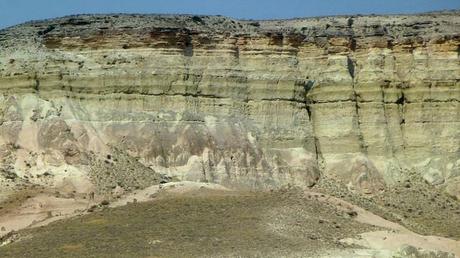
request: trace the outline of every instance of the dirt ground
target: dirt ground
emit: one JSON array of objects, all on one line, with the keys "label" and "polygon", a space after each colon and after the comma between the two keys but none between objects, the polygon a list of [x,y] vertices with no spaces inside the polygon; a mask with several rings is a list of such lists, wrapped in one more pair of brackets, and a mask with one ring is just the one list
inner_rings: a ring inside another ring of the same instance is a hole
[{"label": "dirt ground", "polygon": [[[80,208],[86,203],[86,209],[77,213],[61,208],[64,216],[48,217],[22,230],[10,233],[0,239],[0,257],[411,257],[403,255],[395,256],[405,246],[403,253],[407,254],[407,244],[415,258],[421,255],[417,248],[435,250],[422,257],[452,257],[448,253],[460,255],[459,228],[459,202],[443,195],[436,189],[427,188],[420,182],[405,182],[372,196],[348,191],[345,186],[331,179],[327,179],[310,189],[287,188],[273,191],[234,191],[218,185],[188,182],[173,182],[137,190],[121,198],[105,201],[98,200],[95,206],[77,199],[64,200],[62,196],[45,198],[41,192],[22,194],[16,198],[22,205],[14,206],[15,201],[10,202],[8,208],[21,207],[24,214],[49,214],[43,212],[47,208],[71,207]],[[42,210],[29,211],[34,200],[42,204]],[[5,218],[7,212],[3,211],[0,217]]]},{"label": "dirt ground", "polygon": [[323,179],[312,190],[328,194],[343,199],[372,212],[386,219],[402,225],[417,233],[425,235],[435,235],[460,240],[460,201],[450,197],[444,193],[439,189],[429,185],[422,180],[414,176],[412,178],[393,186],[389,186],[382,192],[371,195],[361,194],[357,192],[348,191],[344,185],[330,178]]},{"label": "dirt ground", "polygon": [[3,257],[189,257],[204,256],[279,256],[297,252],[312,255],[324,249],[340,248],[344,245],[337,240],[375,229],[375,227],[355,222],[346,213],[324,204],[314,198],[308,198],[299,191],[268,192],[264,193],[249,192],[239,193],[228,191],[202,190],[192,194],[180,195],[160,194],[154,201],[142,203],[133,203],[117,208],[108,208],[91,214],[53,223],[45,227],[31,229],[21,232],[24,239],[0,248]]}]

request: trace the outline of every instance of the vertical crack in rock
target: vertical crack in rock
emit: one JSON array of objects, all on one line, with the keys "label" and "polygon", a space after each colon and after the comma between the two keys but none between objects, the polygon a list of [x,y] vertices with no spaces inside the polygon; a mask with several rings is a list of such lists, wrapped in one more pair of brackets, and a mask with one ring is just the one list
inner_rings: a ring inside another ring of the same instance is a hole
[{"label": "vertical crack in rock", "polygon": [[[324,171],[324,160],[321,149],[319,139],[315,136],[314,136],[315,154],[317,165],[320,171]],[[314,128],[313,130],[313,135],[315,135]]]},{"label": "vertical crack in rock", "polygon": [[315,82],[314,80],[308,80],[307,82],[303,84],[304,93],[303,94],[305,106],[308,116],[311,127],[313,137],[314,137],[315,156],[317,164],[317,165],[320,171],[323,171],[324,167],[324,161],[321,150],[319,140],[316,136],[314,124],[314,120],[312,116],[312,105],[315,104],[311,102],[308,96],[309,92],[314,88]]},{"label": "vertical crack in rock", "polygon": [[354,21],[353,17],[349,17],[348,21],[347,19],[347,24],[349,28],[352,28]]},{"label": "vertical crack in rock", "polygon": [[350,36],[349,39],[349,47],[352,52],[356,51],[356,40],[354,36],[354,32],[353,27],[354,21],[353,17],[350,17],[347,21],[348,28],[347,29]]},{"label": "vertical crack in rock", "polygon": [[237,41],[235,41],[234,46],[234,56],[237,61],[238,62],[239,62],[240,56],[240,48],[238,44],[237,45]]},{"label": "vertical crack in rock", "polygon": [[349,39],[349,47],[351,51],[347,56],[347,68],[352,81],[353,100],[355,105],[355,110],[356,122],[357,134],[359,142],[361,152],[367,154],[367,146],[365,143],[363,134],[361,128],[361,124],[359,110],[360,109],[358,101],[359,101],[358,97],[359,97],[357,93],[355,88],[356,80],[356,60],[354,60],[352,54],[356,49],[356,45],[355,34],[353,28],[354,20],[351,16],[347,21],[348,26],[347,30],[350,36]]},{"label": "vertical crack in rock", "polygon": [[310,122],[312,122],[312,115],[310,106],[307,102],[305,107],[308,115],[308,117]]},{"label": "vertical crack in rock", "polygon": [[33,88],[35,92],[35,93],[39,93],[40,83],[40,82],[36,74],[34,77],[34,84]]},{"label": "vertical crack in rock", "polygon": [[312,119],[312,114],[311,110],[310,101],[308,97],[308,93],[313,89],[315,81],[309,80],[307,82],[303,84],[303,89],[304,91],[303,96],[305,105],[308,115],[309,120],[311,123]]},{"label": "vertical crack in rock", "polygon": [[404,95],[404,93],[402,90],[401,95],[395,102],[398,106],[398,108],[400,116],[400,122],[401,130],[404,128],[402,128],[405,124],[405,107],[406,99]]},{"label": "vertical crack in rock", "polygon": [[347,58],[347,67],[349,74],[351,77],[353,81],[353,89],[354,91],[354,87],[355,71],[355,64],[350,55],[348,55]]},{"label": "vertical crack in rock", "polygon": [[401,93],[401,96],[397,99],[395,103],[404,107],[404,105],[406,101],[403,90]]},{"label": "vertical crack in rock", "polygon": [[184,50],[184,56],[188,57],[192,57],[194,53],[192,38],[190,35],[190,33],[187,33],[186,37],[185,35]]},{"label": "vertical crack in rock", "polygon": [[35,81],[34,88],[34,90],[38,93],[39,92],[40,82],[37,78]]},{"label": "vertical crack in rock", "polygon": [[352,83],[353,99],[355,106],[355,110],[356,124],[357,134],[359,142],[361,152],[367,154],[367,147],[365,143],[361,128],[361,120],[359,112],[360,107],[359,106],[359,96],[356,91],[355,86],[355,78],[356,74],[355,73],[356,61],[353,60],[351,55],[350,53],[347,57],[347,67],[349,74],[350,75],[352,79]]},{"label": "vertical crack in rock", "polygon": [[404,138],[405,126],[405,107],[406,99],[402,90],[401,92],[401,96],[397,99],[395,103],[398,105],[398,111],[400,119],[400,129],[402,134],[403,140],[403,148],[405,148]]},{"label": "vertical crack in rock", "polygon": [[[385,91],[384,89],[389,87],[390,81],[385,81],[385,85],[381,87],[381,96],[382,106],[385,124],[385,141],[384,139],[385,144],[384,145],[385,151],[390,151],[390,154],[393,159],[394,160],[398,162],[398,166],[400,169],[400,163],[399,165],[400,160],[396,154],[397,150],[397,147],[390,131],[390,123],[389,125],[390,116],[387,109],[387,104],[385,100],[386,99],[385,95]],[[402,146],[404,149],[404,143],[403,141]]]}]

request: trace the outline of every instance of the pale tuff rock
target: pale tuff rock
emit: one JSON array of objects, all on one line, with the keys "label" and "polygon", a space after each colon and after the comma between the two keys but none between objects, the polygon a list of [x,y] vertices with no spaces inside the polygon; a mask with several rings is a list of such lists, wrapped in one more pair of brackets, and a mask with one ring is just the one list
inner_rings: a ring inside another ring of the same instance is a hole
[{"label": "pale tuff rock", "polygon": [[437,251],[425,250],[408,245],[403,245],[405,246],[401,247],[399,251],[394,254],[393,253],[393,257],[402,257],[400,258],[409,257],[421,257],[440,258],[455,258],[455,254],[441,251]]},{"label": "pale tuff rock", "polygon": [[431,168],[423,174],[423,179],[428,183],[432,185],[438,185],[444,183],[444,179],[442,176],[440,171],[436,169]]},{"label": "pale tuff rock", "polygon": [[23,24],[0,31],[0,153],[2,182],[17,174],[21,180],[50,183],[39,176],[50,168],[68,165],[81,170],[101,192],[121,188],[142,188],[161,180],[161,175],[182,180],[205,181],[240,187],[261,188],[288,185],[311,186],[323,174],[337,177],[355,189],[374,192],[407,176],[407,171],[415,171],[431,184],[452,186],[460,160],[460,64],[459,60],[460,16],[455,11],[414,16],[357,16],[250,22],[219,17],[167,16],[156,15],[74,16]]}]

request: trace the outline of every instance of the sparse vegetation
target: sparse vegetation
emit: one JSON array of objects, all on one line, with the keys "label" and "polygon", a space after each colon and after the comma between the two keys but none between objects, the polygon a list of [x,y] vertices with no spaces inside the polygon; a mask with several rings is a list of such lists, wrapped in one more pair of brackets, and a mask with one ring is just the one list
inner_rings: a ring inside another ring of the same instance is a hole
[{"label": "sparse vegetation", "polygon": [[202,18],[198,16],[192,16],[192,20],[197,23],[204,24],[204,22]]},{"label": "sparse vegetation", "polygon": [[[123,207],[112,209],[107,209],[84,216],[53,223],[45,227],[21,231],[22,240],[0,248],[3,257],[160,257],[201,257],[209,255],[244,256],[279,257],[289,253],[313,254],[326,248],[340,248],[341,244],[335,239],[347,237],[372,229],[372,227],[354,222],[345,214],[322,204],[314,199],[308,199],[297,192],[292,190],[268,193],[243,193],[223,192],[203,190],[196,193],[182,196],[160,195],[154,202],[144,203],[133,203]],[[323,223],[318,223],[318,218],[322,218]]]},{"label": "sparse vegetation", "polygon": [[384,218],[403,225],[409,229],[420,234],[427,235],[436,235],[460,240],[460,202],[451,198],[436,188],[428,185],[420,178],[413,174],[410,179],[404,180],[397,184],[387,188],[384,192],[371,196],[367,196],[354,192],[348,191],[345,185],[330,178],[323,179],[313,189],[341,198],[373,212]]}]

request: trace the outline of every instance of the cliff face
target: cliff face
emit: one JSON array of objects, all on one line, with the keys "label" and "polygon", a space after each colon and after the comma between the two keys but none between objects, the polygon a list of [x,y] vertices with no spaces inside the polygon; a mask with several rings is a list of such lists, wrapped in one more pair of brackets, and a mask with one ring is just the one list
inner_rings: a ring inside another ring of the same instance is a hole
[{"label": "cliff face", "polygon": [[450,189],[457,189],[460,173],[460,15],[454,12],[408,16],[366,16],[301,19],[278,21],[237,21],[222,17],[121,15],[103,16],[78,16],[28,23],[0,31],[0,174],[9,185],[40,184],[69,187],[81,191],[144,187],[168,176],[184,180],[205,180],[234,186],[255,187],[276,187],[288,184],[306,186],[314,184],[320,176],[336,177],[356,188],[371,192],[404,179],[414,172],[433,184],[444,184]]}]

